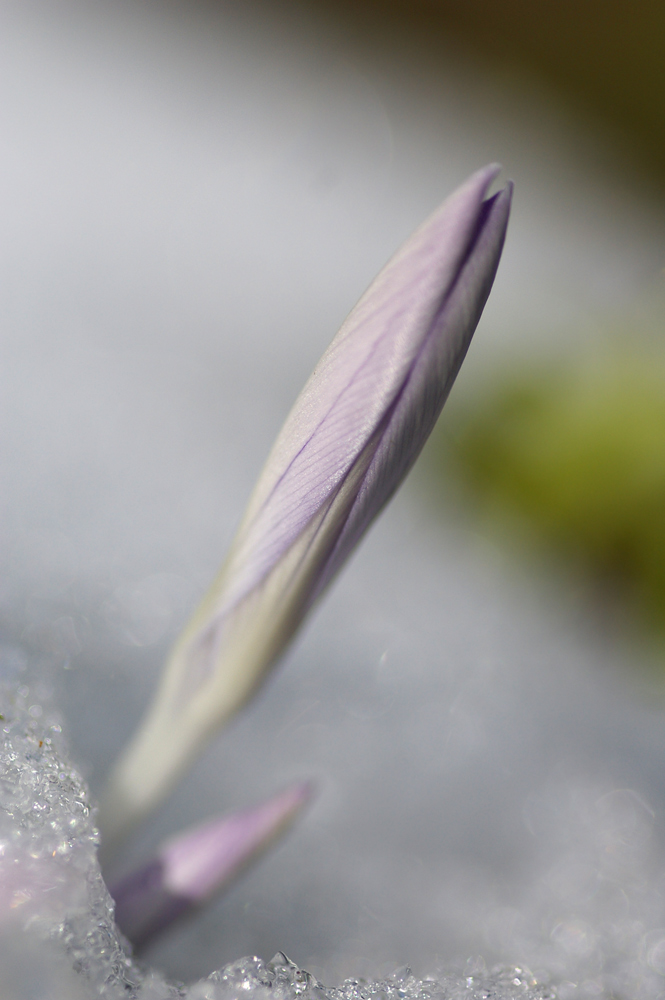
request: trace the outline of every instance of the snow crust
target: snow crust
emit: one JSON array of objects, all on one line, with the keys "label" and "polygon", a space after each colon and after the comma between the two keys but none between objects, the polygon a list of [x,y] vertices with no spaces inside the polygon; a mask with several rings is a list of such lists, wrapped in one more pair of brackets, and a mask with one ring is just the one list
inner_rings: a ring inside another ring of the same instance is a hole
[{"label": "snow crust", "polygon": [[[330,989],[279,952],[269,963],[253,956],[238,960],[189,986],[171,982],[137,962],[113,921],[114,905],[103,880],[97,856],[98,840],[93,807],[85,780],[70,761],[60,719],[50,706],[51,692],[47,683],[29,675],[19,654],[3,652],[0,673],[0,966],[3,970],[3,1000],[20,1000],[47,995],[55,1000],[101,997],[111,1000],[234,1000],[251,995],[252,1000],[495,1000],[589,1000],[600,997],[653,1000],[663,996],[665,977],[665,915],[656,857],[651,846],[652,811],[633,791],[614,790],[598,796],[598,789],[567,790],[558,803],[550,799],[547,807],[558,812],[557,823],[569,825],[566,850],[555,868],[546,873],[521,914],[503,911],[488,915],[496,924],[521,922],[525,953],[539,958],[536,972],[517,965],[496,966],[488,971],[481,957],[427,979],[418,980],[407,967],[376,981],[352,979]],[[548,819],[535,815],[527,820],[537,825]]]},{"label": "snow crust", "polygon": [[3,971],[2,1000],[24,1000],[48,995],[51,1000],[82,1000],[96,996],[112,1000],[235,1000],[252,995],[253,1000],[453,1000],[460,998],[547,1000],[557,994],[520,967],[500,967],[488,973],[481,960],[439,980],[418,980],[407,967],[384,979],[373,982],[350,979],[337,988],[327,988],[280,953],[267,963],[254,956],[227,965],[189,987],[170,982],[133,960],[130,946],[114,925],[114,905],[104,882],[97,857],[98,835],[94,825],[95,813],[85,781],[69,759],[59,717],[49,706],[50,692],[46,683],[26,677],[21,657],[4,652],[0,676],[1,726],[0,754],[0,967]]}]

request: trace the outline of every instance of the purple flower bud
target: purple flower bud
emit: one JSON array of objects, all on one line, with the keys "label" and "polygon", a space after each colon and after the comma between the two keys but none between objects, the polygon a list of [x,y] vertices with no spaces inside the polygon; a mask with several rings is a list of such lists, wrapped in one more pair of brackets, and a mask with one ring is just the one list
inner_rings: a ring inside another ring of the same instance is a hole
[{"label": "purple flower bud", "polygon": [[493,283],[505,236],[511,197],[511,185],[488,199],[485,193],[500,169],[493,164],[477,172],[426,221],[384,268],[342,326],[296,402],[268,458],[223,570],[174,648],[153,707],[113,775],[102,817],[104,832],[111,837],[152,807],[213,731],[246,701],[293,635],[311,605],[321,594],[410,469],[433,427],[459,369]]},{"label": "purple flower bud", "polygon": [[154,859],[109,888],[116,904],[115,922],[136,948],[142,947],[154,936],[222,890],[249,862],[253,860],[290,826],[311,795],[311,786],[308,782],[295,785],[260,805],[221,819],[215,819],[165,842]]}]

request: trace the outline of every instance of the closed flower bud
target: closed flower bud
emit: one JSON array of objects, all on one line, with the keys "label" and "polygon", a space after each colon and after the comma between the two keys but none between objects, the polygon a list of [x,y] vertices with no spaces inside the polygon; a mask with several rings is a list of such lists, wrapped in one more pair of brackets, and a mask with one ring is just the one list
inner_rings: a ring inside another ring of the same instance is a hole
[{"label": "closed flower bud", "polygon": [[511,186],[486,199],[486,191],[500,169],[490,165],[474,174],[416,231],[380,273],[340,329],[297,400],[267,460],[223,569],[174,647],[152,709],[113,773],[102,817],[103,833],[112,837],[153,807],[213,732],[247,700],[288,643],[311,606],[325,589],[414,463],[434,425],[461,364],[493,283],[505,236],[511,197]]}]

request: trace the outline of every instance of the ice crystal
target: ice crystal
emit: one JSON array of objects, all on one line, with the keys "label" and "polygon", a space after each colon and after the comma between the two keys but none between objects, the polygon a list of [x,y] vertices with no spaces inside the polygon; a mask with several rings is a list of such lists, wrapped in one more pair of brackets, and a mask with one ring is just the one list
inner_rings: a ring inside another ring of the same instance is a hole
[{"label": "ice crystal", "polygon": [[148,971],[133,959],[130,947],[114,925],[114,905],[103,880],[97,857],[98,838],[95,816],[85,781],[70,761],[59,718],[49,705],[49,686],[27,677],[21,658],[5,651],[0,660],[0,964],[3,971],[2,1000],[22,1000],[49,995],[49,1000],[85,1000],[96,996],[109,1000],[237,1000],[251,996],[253,1000],[459,1000],[547,1000],[555,994],[519,968],[501,968],[488,973],[481,967],[437,980],[419,981],[407,968],[380,982],[348,980],[337,988],[327,988],[280,953],[269,963],[253,956],[234,962],[189,987],[168,982],[157,973]]},{"label": "ice crystal", "polygon": [[524,930],[511,938],[513,947],[540,971],[534,976],[526,967],[502,966],[487,970],[480,958],[422,981],[405,968],[378,982],[350,979],[335,988],[327,988],[280,953],[269,963],[255,957],[240,959],[189,987],[170,982],[136,962],[126,941],[114,924],[114,905],[103,880],[98,861],[95,813],[85,781],[70,761],[58,714],[50,706],[50,687],[37,677],[30,676],[19,656],[0,653],[0,995],[3,1000],[85,1000],[96,996],[109,1000],[454,1000],[591,1000],[608,996],[625,1000],[656,1000],[661,996],[665,973],[665,902],[658,877],[661,857],[650,831],[656,817],[631,790],[564,789],[561,796],[547,799],[564,848],[555,868],[549,866],[522,903],[522,914],[488,913],[489,924],[517,920]]}]

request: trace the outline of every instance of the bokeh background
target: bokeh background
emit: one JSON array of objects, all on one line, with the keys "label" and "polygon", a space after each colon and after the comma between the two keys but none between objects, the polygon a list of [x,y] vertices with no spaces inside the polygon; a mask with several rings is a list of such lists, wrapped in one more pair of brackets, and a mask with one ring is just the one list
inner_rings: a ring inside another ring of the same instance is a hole
[{"label": "bokeh background", "polygon": [[[663,4],[512,2],[350,3],[1,0],[0,212],[3,482],[1,611],[4,639],[48,674],[69,728],[73,751],[98,793],[111,760],[136,726],[170,643],[220,563],[273,436],[314,363],[357,298],[404,237],[474,168],[498,159],[517,186],[513,218],[496,286],[436,437],[419,466],[253,705],[214,743],[162,811],[126,846],[125,868],[182,825],[258,800],[295,777],[315,776],[319,797],[296,831],[220,902],[154,947],[148,959],[179,978],[192,978],[243,954],[283,951],[329,983],[410,963],[421,977],[469,955],[522,962],[572,981],[570,996],[593,996],[611,939],[642,975],[664,983],[665,727],[658,612],[642,615],[645,572],[662,519],[661,334],[665,241],[664,22]],[[530,403],[502,418],[514,394]]]}]

